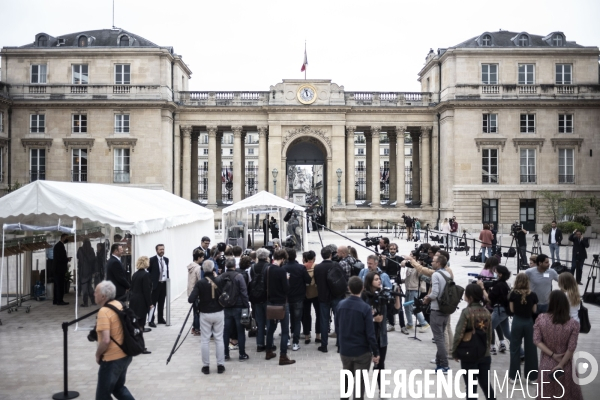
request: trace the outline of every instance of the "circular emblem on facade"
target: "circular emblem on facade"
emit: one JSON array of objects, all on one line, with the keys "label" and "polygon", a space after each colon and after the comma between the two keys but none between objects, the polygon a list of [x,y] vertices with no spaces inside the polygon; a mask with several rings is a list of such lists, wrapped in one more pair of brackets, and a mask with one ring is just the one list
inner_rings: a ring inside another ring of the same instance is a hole
[{"label": "circular emblem on facade", "polygon": [[303,104],[307,104],[305,105],[311,104],[316,101],[317,96],[316,94],[316,90],[314,86],[307,84],[300,86],[297,92],[297,97],[299,101]]}]

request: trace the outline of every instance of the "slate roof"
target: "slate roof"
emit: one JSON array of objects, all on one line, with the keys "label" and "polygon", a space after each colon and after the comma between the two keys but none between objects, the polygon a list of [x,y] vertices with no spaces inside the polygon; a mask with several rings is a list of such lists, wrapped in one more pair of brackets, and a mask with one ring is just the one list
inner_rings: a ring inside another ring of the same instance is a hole
[{"label": "slate roof", "polygon": [[[485,47],[479,45],[477,39],[486,34],[492,35],[493,46],[490,47],[506,47],[517,48],[521,47],[514,43],[512,39],[521,34],[526,33],[530,39],[529,48],[542,47],[553,47],[545,40],[554,33],[560,33],[565,38],[566,36],[561,32],[552,32],[552,34],[543,36],[531,34],[527,32],[515,32],[507,31],[501,30],[503,31],[491,32],[485,32],[478,36],[469,39],[452,47],[453,48],[472,48]],[[563,39],[563,45],[560,47],[567,48],[582,48],[586,46],[579,45],[574,42],[569,42]]]},{"label": "slate roof", "polygon": [[[45,33],[44,34],[48,36],[48,44],[47,48],[55,48],[59,43],[58,39],[64,39],[64,44],[60,44],[60,47],[78,47],[77,39],[82,35],[92,38],[88,47],[119,47],[119,37],[123,34],[129,35],[130,41],[130,47],[162,47],[140,36],[122,29],[116,28],[118,29],[106,29],[83,31],[54,37]],[[21,48],[38,48],[37,41],[34,42],[20,47]],[[40,34],[36,35],[37,38]]]}]

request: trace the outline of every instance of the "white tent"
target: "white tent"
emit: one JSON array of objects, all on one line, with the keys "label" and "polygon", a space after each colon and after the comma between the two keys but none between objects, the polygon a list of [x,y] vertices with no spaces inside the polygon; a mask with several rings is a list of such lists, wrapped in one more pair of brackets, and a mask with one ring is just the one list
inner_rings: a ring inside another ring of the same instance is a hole
[{"label": "white tent", "polygon": [[214,215],[213,211],[183,199],[166,191],[88,183],[79,183],[44,181],[39,180],[27,185],[12,193],[0,198],[0,223],[4,225],[17,223],[41,226],[56,226],[61,219],[66,226],[70,220],[80,223],[87,222],[95,222],[128,231],[133,235],[132,267],[137,258],[143,255],[151,257],[156,254],[155,245],[160,243],[165,245],[165,255],[170,261],[170,274],[172,299],[185,291],[187,287],[187,265],[191,262],[193,249],[199,246],[202,236],[207,236],[214,240]]},{"label": "white tent", "polygon": [[[239,221],[243,215],[247,221],[247,214],[268,213],[279,212],[280,238],[285,238],[287,230],[282,217],[288,211],[282,212],[285,209],[294,209],[300,213],[306,212],[304,208],[266,191],[261,191],[252,196],[231,205],[222,210],[224,231],[224,238],[227,234],[228,225],[231,226],[230,221]],[[302,248],[306,250],[307,246],[306,222],[304,217],[299,220],[304,229],[302,236]],[[234,214],[234,218],[229,218],[227,214]],[[243,238],[247,237],[246,231]]]}]

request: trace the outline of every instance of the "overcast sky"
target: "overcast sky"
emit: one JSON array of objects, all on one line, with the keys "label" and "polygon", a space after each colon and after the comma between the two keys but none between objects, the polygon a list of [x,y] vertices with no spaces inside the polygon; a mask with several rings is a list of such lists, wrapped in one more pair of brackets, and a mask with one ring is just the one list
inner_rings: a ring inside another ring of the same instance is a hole
[{"label": "overcast sky", "polygon": [[[563,31],[568,40],[587,46],[600,46],[600,0],[545,0],[461,1],[296,0],[258,1],[240,0],[115,0],[115,25],[162,46],[172,46],[192,70],[191,90],[266,90],[283,79],[303,78],[302,67],[306,39],[309,64],[307,78],[329,79],[351,91],[420,91],[417,75],[430,48],[435,49],[449,47],[487,31],[507,30],[542,35],[555,31]],[[65,0],[0,0],[0,46],[18,46],[33,42],[36,33],[45,32],[53,36],[95,29],[112,28],[112,0],[77,1]]]}]

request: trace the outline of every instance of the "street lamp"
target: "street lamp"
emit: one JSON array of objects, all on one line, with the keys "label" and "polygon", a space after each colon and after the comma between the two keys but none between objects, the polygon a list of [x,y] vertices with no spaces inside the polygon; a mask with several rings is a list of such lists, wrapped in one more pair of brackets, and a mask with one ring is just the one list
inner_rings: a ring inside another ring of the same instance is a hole
[{"label": "street lamp", "polygon": [[336,171],[336,172],[338,179],[338,196],[337,205],[340,206],[342,205],[341,200],[341,181],[342,171],[339,167]]},{"label": "street lamp", "polygon": [[276,185],[278,173],[278,171],[275,167],[272,171],[273,180],[274,184],[274,193],[276,196]]}]

